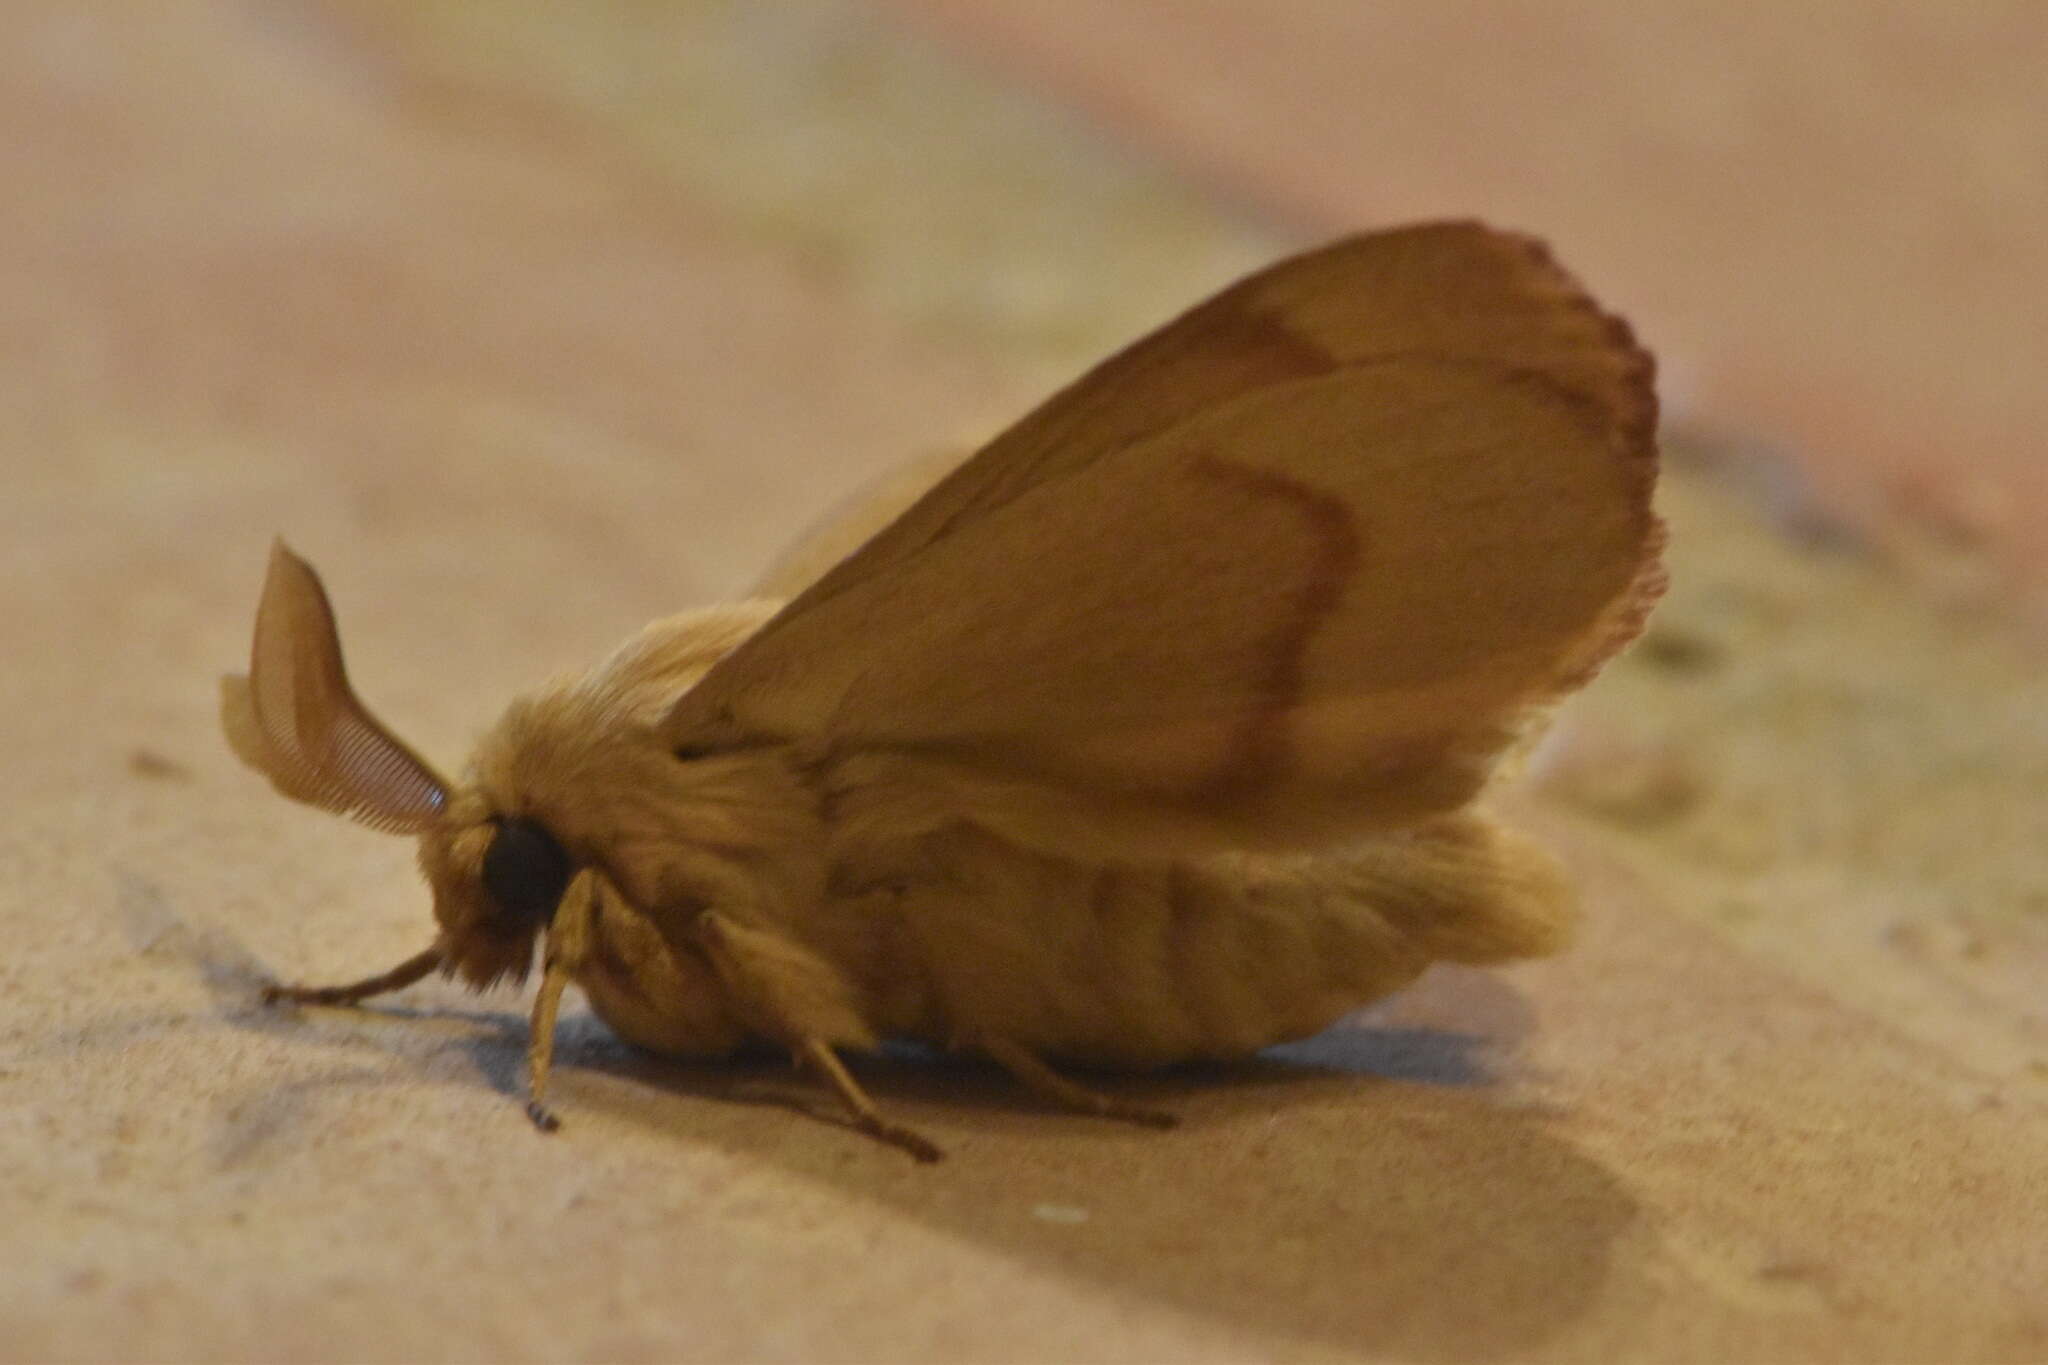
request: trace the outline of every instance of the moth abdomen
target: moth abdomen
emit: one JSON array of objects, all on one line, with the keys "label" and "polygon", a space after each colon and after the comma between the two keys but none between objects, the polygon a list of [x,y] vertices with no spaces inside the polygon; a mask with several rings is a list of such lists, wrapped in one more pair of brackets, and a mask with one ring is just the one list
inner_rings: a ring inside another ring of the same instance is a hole
[{"label": "moth abdomen", "polygon": [[1035,854],[992,835],[963,830],[927,842],[924,857],[931,871],[896,896],[892,916],[915,977],[928,983],[918,1018],[897,1021],[900,1029],[950,1043],[997,1037],[1051,1056],[1130,1067],[1235,1057],[1315,1033],[1346,1013],[1406,985],[1435,960],[1498,960],[1548,951],[1560,941],[1570,902],[1552,867],[1478,817],[1460,815],[1315,856],[1227,855],[1171,863],[1093,864]]}]

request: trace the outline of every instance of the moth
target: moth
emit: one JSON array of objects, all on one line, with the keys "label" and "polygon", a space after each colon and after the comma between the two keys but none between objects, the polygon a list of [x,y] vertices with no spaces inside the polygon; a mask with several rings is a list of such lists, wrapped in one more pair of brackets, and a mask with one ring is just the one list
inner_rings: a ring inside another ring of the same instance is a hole
[{"label": "moth", "polygon": [[353,694],[321,580],[279,542],[261,596],[249,675],[224,678],[222,719],[235,752],[287,797],[416,839],[438,929],[430,945],[390,970],[346,986],[270,988],[270,999],[347,1005],[442,972],[480,990],[542,964],[528,1051],[528,1114],[544,1131],[557,1004],[572,980],[618,1036],[659,1053],[723,1055],[751,1040],[781,1044],[833,1089],[859,1129],[929,1161],[939,1148],[881,1114],[841,1057],[898,1038],[981,1055],[1054,1105],[1152,1124],[1170,1121],[1062,1075],[1060,1062],[1131,1068],[1244,1055],[1318,1030],[1442,960],[1487,964],[1556,950],[1571,927],[1574,900],[1554,860],[1482,811],[1485,792],[1558,704],[1639,632],[1661,588],[1652,358],[1534,240],[1462,222],[1355,235],[1256,272],[1098,366],[947,473],[840,561],[784,593],[655,621],[596,668],[514,702],[453,782],[395,737]]}]

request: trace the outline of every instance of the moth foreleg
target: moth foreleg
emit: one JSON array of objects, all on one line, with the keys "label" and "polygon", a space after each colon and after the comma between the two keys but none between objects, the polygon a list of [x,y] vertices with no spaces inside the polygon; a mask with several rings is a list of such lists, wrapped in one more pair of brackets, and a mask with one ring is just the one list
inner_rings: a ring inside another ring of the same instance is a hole
[{"label": "moth foreleg", "polygon": [[833,1050],[836,1045],[871,1046],[874,1040],[841,977],[828,964],[800,944],[773,932],[743,924],[712,911],[694,921],[695,937],[721,981],[753,1028],[786,1044],[800,1063],[809,1066],[834,1090],[860,1130],[923,1161],[936,1161],[943,1155],[938,1147],[915,1132],[885,1120]]},{"label": "moth foreleg", "polygon": [[1083,1086],[1059,1074],[1031,1051],[1006,1039],[985,1037],[976,1040],[975,1047],[1038,1097],[1063,1108],[1157,1128],[1170,1128],[1178,1123],[1178,1117],[1171,1113],[1135,1106]]},{"label": "moth foreleg", "polygon": [[559,1118],[545,1105],[545,1093],[550,1075],[557,1013],[562,992],[584,961],[589,950],[590,928],[596,909],[596,874],[587,868],[576,876],[564,893],[548,928],[543,951],[543,974],[531,1016],[527,1055],[528,1087],[527,1114],[539,1130],[550,1133],[559,1127]]},{"label": "moth foreleg", "polygon": [[274,984],[262,988],[261,999],[267,1004],[282,1002],[331,1005],[351,1005],[371,997],[400,989],[422,979],[443,964],[444,956],[438,945],[420,952],[392,969],[347,985],[324,987],[290,986]]}]

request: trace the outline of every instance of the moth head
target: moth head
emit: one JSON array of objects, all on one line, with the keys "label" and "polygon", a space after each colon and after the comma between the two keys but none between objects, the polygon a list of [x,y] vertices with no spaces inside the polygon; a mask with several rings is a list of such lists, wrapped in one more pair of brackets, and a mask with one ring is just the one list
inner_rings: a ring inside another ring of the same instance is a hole
[{"label": "moth head", "polygon": [[432,887],[445,967],[477,987],[527,974],[535,939],[550,920],[575,868],[549,831],[534,821],[498,815],[476,791],[453,787],[367,711],[348,684],[331,604],[314,569],[279,542],[274,545],[255,627],[250,672],[222,679],[222,720],[229,742],[243,762],[265,776],[281,794],[386,832],[419,836],[423,869]]},{"label": "moth head", "polygon": [[491,812],[481,796],[467,792],[458,795],[447,822],[423,835],[419,860],[432,890],[446,968],[479,990],[505,979],[521,981],[529,974],[536,938],[547,928],[577,868],[572,858],[546,826],[534,820]]}]

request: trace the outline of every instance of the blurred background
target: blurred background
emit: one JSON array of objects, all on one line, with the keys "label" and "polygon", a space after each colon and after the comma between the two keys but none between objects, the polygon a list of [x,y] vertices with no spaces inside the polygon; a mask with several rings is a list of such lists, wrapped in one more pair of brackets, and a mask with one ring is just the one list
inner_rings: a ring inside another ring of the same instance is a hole
[{"label": "blurred background", "polygon": [[[2048,9],[2034,3],[1388,6],[1345,0],[668,0],[313,0],[81,6],[16,0],[0,55],[0,380],[7,796],[5,916],[23,946],[8,981],[14,1222],[92,1255],[39,1254],[0,1299],[21,1355],[361,1354],[383,1340],[423,1354],[549,1354],[531,1270],[476,1261],[468,1206],[386,1272],[332,1261],[335,1247],[416,1235],[356,1219],[346,1155],[276,1167],[373,1089],[394,1208],[460,1185],[432,1161],[516,1061],[516,1043],[385,1040],[368,1071],[303,1059],[350,1036],[346,1020],[279,1035],[238,1027],[219,942],[287,974],[344,975],[416,947],[425,907],[405,855],[278,808],[216,741],[209,680],[242,656],[265,543],[281,530],[330,573],[356,678],[398,730],[449,762],[515,689],[594,658],[647,618],[740,589],[792,534],[904,456],[968,447],[1097,358],[1256,265],[1327,236],[1419,218],[1471,215],[1538,234],[1661,359],[1675,584],[1648,637],[1570,711],[1520,800],[1587,881],[1594,920],[1580,965],[1532,969],[1511,1006],[1468,983],[1424,994],[1408,1025],[1463,1037],[1539,1019],[1531,1095],[1565,1118],[1556,1152],[1478,1100],[1417,1099],[1545,1172],[1590,1162],[1600,1217],[1500,1197],[1504,1223],[1460,1205],[1401,1227],[1467,1255],[1539,1229],[1585,1254],[1484,1260],[1504,1297],[1479,1324],[1424,1274],[1375,1263],[1377,1299],[1343,1272],[1388,1211],[1294,1231],[1254,1215],[1239,1259],[1202,1262],[1199,1206],[1074,1247],[982,1211],[1081,1153],[1088,1138],[995,1126],[980,1185],[912,1189],[837,1165],[837,1133],[752,1171],[786,1111],[707,1118],[683,1098],[604,1087],[583,1175],[524,1149],[482,1202],[602,1190],[613,1213],[651,1162],[670,1170],[663,1208],[701,1244],[676,1263],[662,1228],[589,1227],[591,1265],[653,1297],[570,1314],[584,1356],[765,1355],[759,1314],[735,1310],[803,1244],[818,1298],[787,1301],[782,1355],[1021,1359],[1082,1350],[1239,1358],[1332,1347],[1440,1360],[1600,1354],[1823,1357],[1849,1340],[1931,1358],[2020,1358],[2048,1351],[2037,1292],[2048,1098],[2048,711],[2042,699],[2048,513]],[[227,1220],[240,1197],[291,1190],[336,1296]],[[500,1286],[465,1317],[398,1305],[422,1255]],[[180,1217],[221,1276],[210,1296],[160,1269]],[[878,1238],[946,1287],[935,1297],[839,1252]],[[176,1078],[189,1107],[148,1138],[140,1075]],[[1657,1084],[1683,1089],[1712,1156],[1658,1124]],[[1217,1120],[1227,1163],[1266,1117],[1243,1104]],[[652,1285],[692,1276],[693,1327],[676,1327]],[[1814,1155],[1843,1133],[1869,1134],[1862,1175]],[[545,1218],[502,1235],[506,1255],[562,1234]],[[1669,1054],[1609,1055],[1615,1038],[1675,1040]],[[734,1252],[765,1218],[783,1240]],[[1300,1181],[1305,1218],[1333,1182]]]}]

